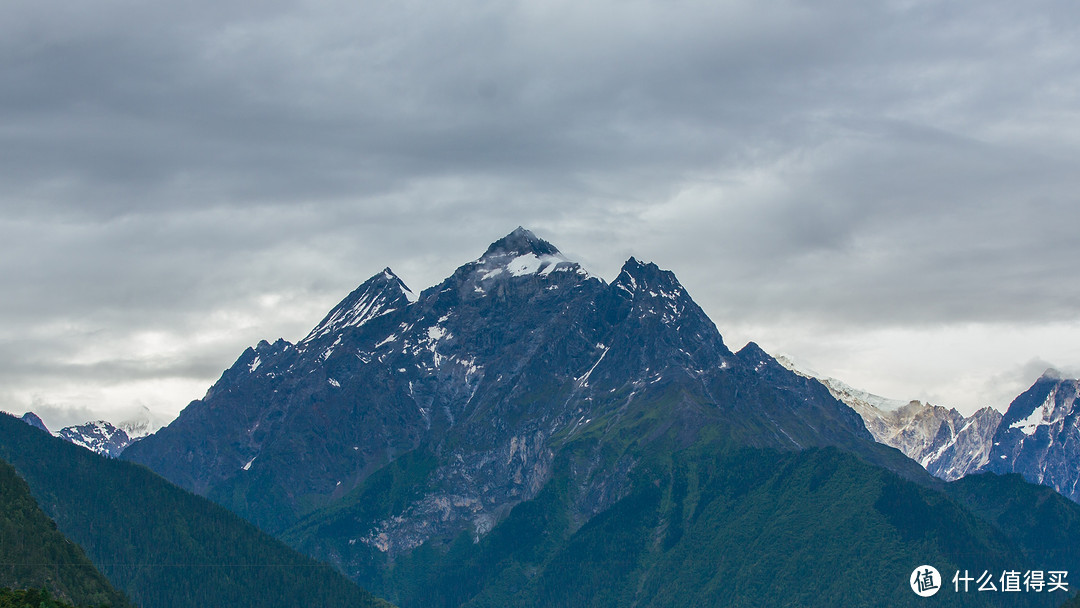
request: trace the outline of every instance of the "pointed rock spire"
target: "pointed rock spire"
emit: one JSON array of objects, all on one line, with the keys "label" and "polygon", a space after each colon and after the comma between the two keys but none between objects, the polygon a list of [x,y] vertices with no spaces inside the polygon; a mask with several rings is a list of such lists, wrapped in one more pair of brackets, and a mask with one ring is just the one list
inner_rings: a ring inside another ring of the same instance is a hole
[{"label": "pointed rock spire", "polygon": [[559,250],[552,244],[538,237],[531,231],[520,226],[509,234],[491,244],[485,252],[481,259],[496,255],[505,254],[522,255],[533,254],[537,256],[552,255],[559,255]]},{"label": "pointed rock spire", "polygon": [[736,352],[736,357],[749,367],[756,371],[760,371],[767,368],[782,367],[776,360],[759,346],[756,342],[750,341],[743,348]]},{"label": "pointed rock spire", "polygon": [[501,280],[509,277],[538,276],[545,280],[552,278],[551,274],[566,272],[577,276],[577,281],[590,278],[590,274],[578,264],[568,259],[552,244],[538,237],[530,231],[520,226],[514,231],[491,244],[480,258],[459,268],[454,276],[468,283],[471,292],[482,296],[486,294],[492,280]]},{"label": "pointed rock spire", "polygon": [[306,343],[323,336],[338,332],[347,327],[359,326],[379,316],[409,306],[411,290],[388,267],[366,281],[339,303],[301,343]]},{"label": "pointed rock spire", "polygon": [[673,297],[683,294],[684,290],[673,272],[661,269],[654,263],[649,262],[644,263],[631,256],[623,265],[620,273],[611,284],[633,293],[645,293],[662,294],[668,297]]},{"label": "pointed rock spire", "polygon": [[32,426],[51,434],[51,433],[41,419],[34,412],[26,412],[20,419],[24,422]]}]

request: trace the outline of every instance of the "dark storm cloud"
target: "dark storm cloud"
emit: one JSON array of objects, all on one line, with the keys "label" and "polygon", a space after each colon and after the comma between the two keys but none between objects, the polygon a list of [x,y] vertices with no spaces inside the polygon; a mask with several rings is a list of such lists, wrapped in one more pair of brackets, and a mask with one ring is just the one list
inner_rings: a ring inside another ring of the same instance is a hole
[{"label": "dark storm cloud", "polygon": [[[1078,220],[1080,105],[1079,9],[1071,2],[677,2],[458,2],[454,3],[238,2],[143,3],[106,0],[89,4],[9,1],[0,30],[0,273],[6,295],[0,303],[0,367],[11,370],[2,378],[27,394],[53,381],[194,376],[221,368],[259,337],[296,339],[351,287],[389,263],[417,290],[432,284],[519,223],[533,228],[610,279],[630,253],[675,270],[710,313],[728,319],[890,326],[978,321],[1020,323],[1075,320],[1080,287],[1066,279],[1080,247],[1071,230]],[[181,344],[165,358],[129,351],[147,331]]]},{"label": "dark storm cloud", "polygon": [[813,92],[795,81],[816,60],[829,60],[844,50],[814,43],[825,36],[840,39],[851,18],[836,19],[796,7],[760,15],[748,6],[663,8],[646,4],[594,7],[464,4],[452,6],[345,7],[259,7],[256,16],[209,6],[184,11],[106,4],[111,10],[84,9],[86,21],[50,23],[48,2],[27,8],[43,24],[13,31],[7,44],[5,113],[17,122],[4,138],[20,154],[9,157],[7,174],[20,176],[12,186],[66,185],[101,212],[155,204],[206,203],[186,186],[196,183],[232,204],[362,195],[394,188],[421,175],[478,174],[550,184],[552,176],[598,173],[633,176],[635,168],[669,175],[710,166],[720,157],[745,154],[747,146],[732,140],[790,118],[760,105],[769,95],[794,94],[793,103]]},{"label": "dark storm cloud", "polygon": [[713,288],[725,297],[733,313],[757,310],[765,318],[784,306],[847,323],[1051,320],[1076,319],[1078,293],[1062,279],[1070,274],[1078,242],[1072,237],[1077,214],[1073,163],[1024,151],[1006,151],[974,142],[938,141],[893,134],[875,140],[833,143],[818,150],[815,157],[771,174],[772,183],[739,191],[733,204],[700,211],[700,240],[718,232],[717,258],[735,263],[713,278]]}]

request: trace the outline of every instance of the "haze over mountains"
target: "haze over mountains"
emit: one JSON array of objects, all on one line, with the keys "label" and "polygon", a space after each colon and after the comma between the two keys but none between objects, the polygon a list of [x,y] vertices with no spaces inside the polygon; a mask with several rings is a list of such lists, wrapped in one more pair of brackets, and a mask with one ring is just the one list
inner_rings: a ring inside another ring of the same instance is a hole
[{"label": "haze over mountains", "polygon": [[[1049,369],[1031,387],[1012,402],[1004,415],[988,406],[966,417],[956,410],[915,401],[906,402],[885,398],[855,389],[834,378],[818,378],[835,396],[858,412],[877,441],[895,447],[923,466],[932,474],[950,482],[975,472],[1020,473],[1029,481],[1051,487],[1072,500],[1080,502],[1080,409],[1075,404],[1080,391],[1077,380],[1064,378],[1057,370]],[[782,358],[785,365],[795,371],[794,364]]]}]

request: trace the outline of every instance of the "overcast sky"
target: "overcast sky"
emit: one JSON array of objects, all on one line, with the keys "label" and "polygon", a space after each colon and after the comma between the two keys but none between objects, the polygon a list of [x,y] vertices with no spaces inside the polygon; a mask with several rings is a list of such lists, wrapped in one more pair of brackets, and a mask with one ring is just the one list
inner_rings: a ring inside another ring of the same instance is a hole
[{"label": "overcast sky", "polygon": [[1080,365],[1080,5],[1071,0],[887,1],[496,1],[414,2],[190,0],[186,2],[5,0],[0,42],[0,410],[38,412],[52,428],[97,417],[120,418],[144,405],[165,421],[206,390],[246,347],[264,338],[299,340],[344,294],[387,265],[416,290],[432,285],[522,224],[609,281],[630,254],[673,270],[736,350],[751,339],[812,369],[890,398],[928,400],[969,412],[986,404],[1002,409],[1050,364],[1075,377]]}]

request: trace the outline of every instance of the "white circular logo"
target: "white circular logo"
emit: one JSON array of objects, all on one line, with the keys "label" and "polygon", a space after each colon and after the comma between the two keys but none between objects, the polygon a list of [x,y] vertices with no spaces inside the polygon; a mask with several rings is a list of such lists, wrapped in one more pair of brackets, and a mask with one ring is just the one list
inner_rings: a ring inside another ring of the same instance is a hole
[{"label": "white circular logo", "polygon": [[910,585],[912,590],[921,597],[929,597],[935,595],[939,590],[942,582],[941,577],[937,569],[928,565],[921,565],[914,570],[910,577]]}]

